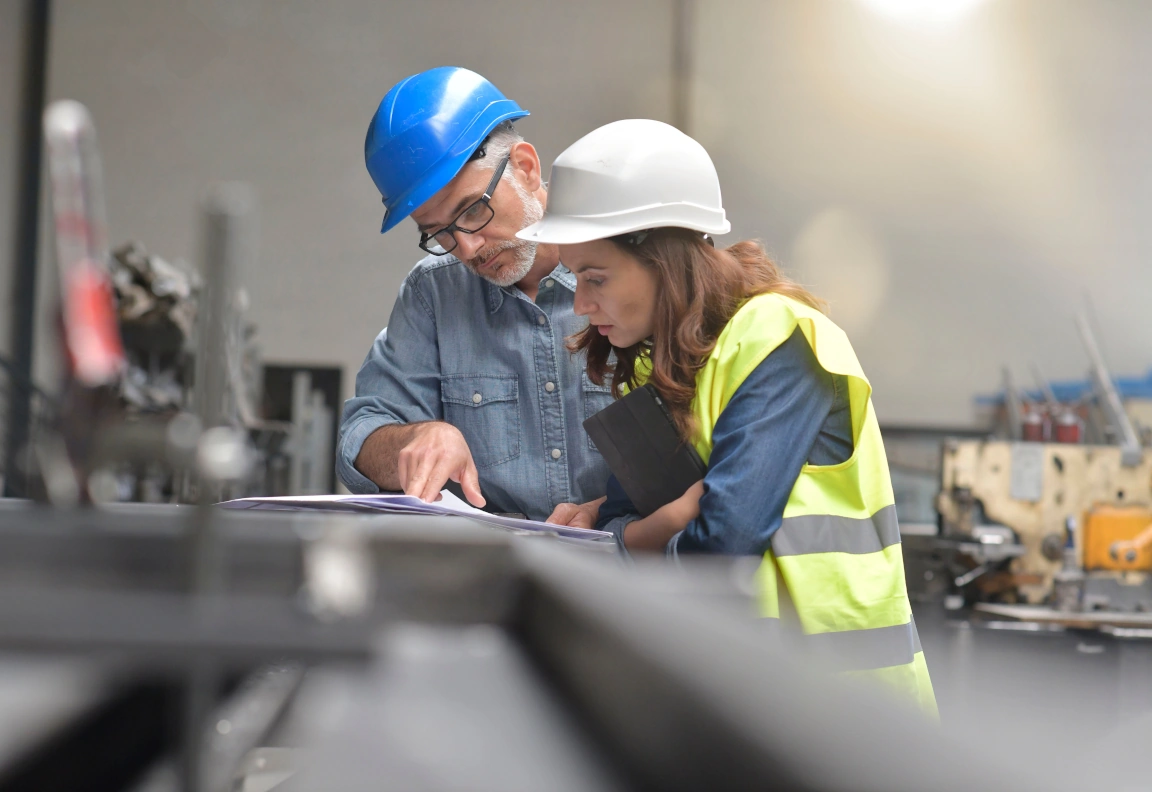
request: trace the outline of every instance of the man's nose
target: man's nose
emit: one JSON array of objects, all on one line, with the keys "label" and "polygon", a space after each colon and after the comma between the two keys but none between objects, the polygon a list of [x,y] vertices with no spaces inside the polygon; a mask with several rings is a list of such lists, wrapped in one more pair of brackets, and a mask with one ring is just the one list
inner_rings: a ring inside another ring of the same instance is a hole
[{"label": "man's nose", "polygon": [[483,248],[484,240],[482,236],[464,233],[460,231],[456,231],[454,235],[457,242],[457,248],[454,252],[459,259],[470,260]]}]

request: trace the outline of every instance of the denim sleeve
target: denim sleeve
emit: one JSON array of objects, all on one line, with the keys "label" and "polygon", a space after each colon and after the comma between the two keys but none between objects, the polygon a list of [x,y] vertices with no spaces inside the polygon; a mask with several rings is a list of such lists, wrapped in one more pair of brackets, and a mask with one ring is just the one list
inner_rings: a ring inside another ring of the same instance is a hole
[{"label": "denim sleeve", "polygon": [[341,480],[353,493],[374,493],[380,491],[376,484],[355,469],[354,462],[368,436],[382,426],[442,419],[443,414],[440,396],[440,362],[434,313],[420,290],[420,272],[413,272],[402,285],[387,326],[376,339],[357,375],[355,396],[345,401],[337,444],[336,470]]},{"label": "denim sleeve", "polygon": [[595,527],[599,530],[606,531],[614,535],[621,552],[626,552],[623,540],[624,530],[628,524],[641,518],[638,511],[613,474],[609,476],[606,488],[606,499],[600,506],[598,518]]},{"label": "denim sleeve", "polygon": [[768,548],[773,533],[779,528],[790,493],[838,398],[835,378],[820,367],[807,341],[799,330],[777,348],[745,379],[719,417],[713,431],[713,444],[698,517],[668,542],[667,554],[710,553],[737,555],[760,555]]}]

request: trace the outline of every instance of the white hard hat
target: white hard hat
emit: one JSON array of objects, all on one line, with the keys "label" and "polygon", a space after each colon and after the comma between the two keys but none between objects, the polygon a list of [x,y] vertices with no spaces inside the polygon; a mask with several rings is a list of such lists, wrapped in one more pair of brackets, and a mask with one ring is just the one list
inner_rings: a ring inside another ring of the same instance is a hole
[{"label": "white hard hat", "polygon": [[659,227],[681,227],[713,235],[727,233],[731,227],[725,216],[716,169],[704,148],[696,141],[668,124],[653,120],[633,119],[613,122],[588,133],[561,153],[552,164],[546,212],[541,220],[517,233],[518,238],[540,243],[573,244]]}]

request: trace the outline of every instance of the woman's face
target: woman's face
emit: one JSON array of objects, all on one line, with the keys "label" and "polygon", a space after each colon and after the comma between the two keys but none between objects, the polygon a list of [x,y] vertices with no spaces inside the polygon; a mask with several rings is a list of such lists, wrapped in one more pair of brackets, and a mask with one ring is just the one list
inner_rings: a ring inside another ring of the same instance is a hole
[{"label": "woman's face", "polygon": [[606,240],[560,246],[560,259],[577,277],[574,309],[576,314],[588,317],[590,323],[617,348],[627,348],[651,336],[654,330],[656,297],[658,284],[656,273],[618,245]]}]

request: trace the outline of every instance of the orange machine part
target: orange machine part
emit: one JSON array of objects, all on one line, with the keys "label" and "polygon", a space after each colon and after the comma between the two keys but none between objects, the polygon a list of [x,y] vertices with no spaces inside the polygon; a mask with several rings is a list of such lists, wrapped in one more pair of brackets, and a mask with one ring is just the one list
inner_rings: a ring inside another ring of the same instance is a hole
[{"label": "orange machine part", "polygon": [[1085,516],[1083,527],[1083,557],[1085,570],[1107,570],[1116,571],[1139,570],[1152,570],[1152,545],[1139,548],[1136,559],[1129,563],[1121,552],[1120,558],[1113,558],[1111,550],[1113,543],[1131,541],[1152,524],[1152,510],[1139,506],[1120,506],[1100,505],[1092,508]]}]

